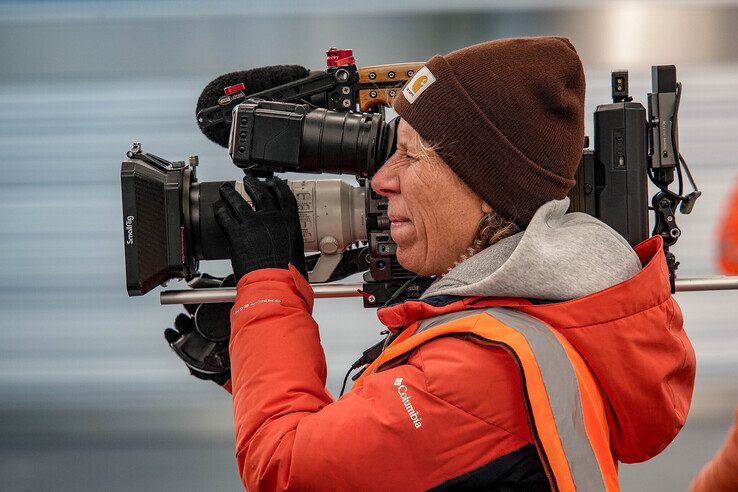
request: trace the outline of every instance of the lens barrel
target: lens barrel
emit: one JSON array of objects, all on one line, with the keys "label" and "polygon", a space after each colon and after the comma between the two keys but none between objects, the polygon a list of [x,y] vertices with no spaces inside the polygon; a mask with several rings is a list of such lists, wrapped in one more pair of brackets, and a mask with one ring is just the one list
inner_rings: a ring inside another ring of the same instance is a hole
[{"label": "lens barrel", "polygon": [[190,226],[186,228],[193,254],[196,260],[209,260],[230,259],[230,254],[227,239],[218,225],[214,215],[213,204],[220,199],[219,190],[226,181],[218,181],[214,182],[196,182],[191,184],[189,194],[190,200],[189,207],[183,207],[183,214],[190,217]]},{"label": "lens barrel", "polygon": [[251,99],[234,108],[233,121],[229,151],[235,165],[248,170],[254,169],[278,172],[292,172],[351,174],[360,177],[371,177],[386,159],[394,152],[396,121],[386,123],[381,113],[359,113],[313,108],[307,105]]},{"label": "lens barrel", "polygon": [[366,177],[370,170],[375,168],[381,133],[384,123],[380,114],[363,114],[315,109],[307,114],[303,123],[300,166],[305,172],[325,172],[337,174],[352,174],[358,177]]}]

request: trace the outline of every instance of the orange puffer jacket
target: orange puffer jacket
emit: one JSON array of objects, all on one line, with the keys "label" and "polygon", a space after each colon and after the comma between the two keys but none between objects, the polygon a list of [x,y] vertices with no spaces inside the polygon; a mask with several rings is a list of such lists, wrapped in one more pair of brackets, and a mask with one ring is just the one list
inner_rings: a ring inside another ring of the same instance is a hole
[{"label": "orange puffer jacket", "polygon": [[[553,486],[564,489],[551,475],[551,466],[536,437],[547,430],[533,424],[528,377],[516,353],[498,344],[478,343],[465,336],[435,336],[411,347],[399,362],[383,365],[381,356],[346,395],[335,401],[325,388],[326,364],[316,324],[311,315],[313,303],[312,289],[296,270],[266,269],[249,273],[239,282],[237,299],[231,315],[232,331],[230,346],[237,460],[243,482],[249,490],[409,490],[513,487],[533,490]],[[636,275],[609,288],[568,301],[538,303],[519,298],[438,296],[407,302],[379,310],[379,318],[391,331],[400,332],[385,353],[414,338],[422,321],[453,313],[504,306],[543,324],[581,364],[593,383],[578,389],[597,403],[603,421],[599,426],[612,463],[644,461],[668,446],[685,422],[691,399],[695,367],[694,353],[682,325],[682,313],[669,291],[668,273],[659,236],[640,244],[635,250],[643,267]],[[481,316],[471,316],[452,322],[456,334],[477,329]],[[578,456],[566,456],[573,470]],[[552,408],[558,395],[549,395]]]}]

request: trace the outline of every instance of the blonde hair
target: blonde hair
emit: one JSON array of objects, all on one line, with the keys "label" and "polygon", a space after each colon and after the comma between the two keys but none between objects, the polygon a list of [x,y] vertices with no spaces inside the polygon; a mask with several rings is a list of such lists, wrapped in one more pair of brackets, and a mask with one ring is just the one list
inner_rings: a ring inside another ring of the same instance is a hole
[{"label": "blonde hair", "polygon": [[[469,249],[469,255],[463,255],[466,257],[473,255],[485,249],[495,243],[520,231],[520,229],[516,223],[493,211],[484,215],[481,219],[474,238]],[[442,158],[439,153],[440,146],[428,142],[415,132],[415,146],[420,157],[430,160],[438,159],[442,161]]]},{"label": "blonde hair", "polygon": [[419,156],[429,160],[432,160],[436,158],[440,158],[438,151],[440,150],[440,146],[433,144],[431,144],[428,142],[416,132],[414,134],[415,146],[418,151]]},{"label": "blonde hair", "polygon": [[512,221],[493,211],[484,215],[480,221],[475,237],[472,243],[472,247],[475,253],[480,251],[497,242],[516,233],[521,229]]}]

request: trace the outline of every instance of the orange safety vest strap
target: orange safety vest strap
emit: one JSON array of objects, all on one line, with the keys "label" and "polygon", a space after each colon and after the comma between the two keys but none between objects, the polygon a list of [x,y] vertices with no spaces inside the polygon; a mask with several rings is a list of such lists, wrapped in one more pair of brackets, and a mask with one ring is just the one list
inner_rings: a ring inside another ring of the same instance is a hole
[{"label": "orange safety vest strap", "polygon": [[[435,329],[441,334],[446,331],[443,326],[463,318],[487,314],[499,323],[475,323],[472,329],[466,324],[465,332],[475,334],[493,343],[501,344],[514,355],[521,367],[525,381],[525,389],[532,411],[532,422],[536,429],[532,429],[538,436],[559,490],[613,491],[618,490],[617,473],[609,448],[596,453],[587,431],[579,378],[565,346],[565,339],[557,337],[552,328],[534,317],[509,308],[494,307],[489,309],[456,312],[422,321],[413,332],[413,336]],[[608,441],[607,436],[595,440],[603,447]],[[591,426],[590,433],[597,432],[597,425]],[[595,416],[590,415],[591,420],[596,420]],[[555,428],[550,427],[551,419]],[[600,428],[600,432],[608,431]]]}]

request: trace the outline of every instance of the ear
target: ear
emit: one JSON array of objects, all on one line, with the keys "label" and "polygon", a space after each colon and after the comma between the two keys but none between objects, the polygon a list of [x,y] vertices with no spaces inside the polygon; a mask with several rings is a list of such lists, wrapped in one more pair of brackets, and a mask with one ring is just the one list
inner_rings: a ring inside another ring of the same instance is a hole
[{"label": "ear", "polygon": [[484,214],[487,214],[492,212],[492,207],[486,203],[487,202],[482,201],[481,209]]}]

